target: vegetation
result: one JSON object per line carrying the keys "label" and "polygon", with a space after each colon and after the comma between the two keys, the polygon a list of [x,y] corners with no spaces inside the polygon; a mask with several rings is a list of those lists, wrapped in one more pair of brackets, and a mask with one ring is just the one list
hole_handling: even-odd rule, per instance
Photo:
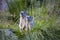
{"label": "vegetation", "polygon": [[[6,29],[5,28],[13,30],[15,34],[19,37],[20,40],[60,40],[60,11],[59,13],[60,9],[60,5],[58,4],[60,4],[60,0],[55,1],[57,0],[42,0],[44,1],[38,0],[32,0],[34,1],[30,0],[31,1],[27,0],[11,0],[11,2],[7,0],[6,0],[8,7],[9,11],[12,16],[9,17],[12,17],[12,21],[13,19],[12,23],[11,20],[10,21],[11,23],[9,25],[8,23],[4,25],[2,24],[0,24],[0,28],[2,29],[2,28]],[[19,24],[19,15],[21,10],[25,10],[28,14],[29,15],[30,15],[34,17],[34,21],[35,23],[34,28],[30,31],[24,31],[21,33],[19,29],[18,22]],[[8,17],[8,16],[7,15],[7,17]]]}

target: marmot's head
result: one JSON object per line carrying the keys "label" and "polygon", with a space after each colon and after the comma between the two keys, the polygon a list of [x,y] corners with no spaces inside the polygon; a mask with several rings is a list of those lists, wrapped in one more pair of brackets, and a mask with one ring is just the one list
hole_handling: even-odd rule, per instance
{"label": "marmot's head", "polygon": [[25,11],[21,11],[21,15],[22,17],[26,17],[27,13]]}
{"label": "marmot's head", "polygon": [[29,16],[27,17],[28,21],[32,21],[33,19],[33,17],[31,16]]}

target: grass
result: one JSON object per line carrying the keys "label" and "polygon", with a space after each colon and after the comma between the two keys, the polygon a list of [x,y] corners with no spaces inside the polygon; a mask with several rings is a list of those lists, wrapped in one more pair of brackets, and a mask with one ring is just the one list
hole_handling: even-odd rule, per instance
{"label": "grass", "polygon": [[[33,16],[34,13],[34,20],[35,20],[35,25],[34,25],[34,28],[31,31],[27,31],[27,32],[26,31],[20,32],[19,27],[18,25],[15,24],[12,25],[12,24],[10,25],[10,24],[5,24],[4,26],[3,24],[0,24],[0,29],[10,29],[13,30],[16,35],[19,37],[20,40],[60,40],[60,17],[56,16],[55,14],[53,14],[50,16],[50,15],[48,15],[48,10],[47,9],[42,7],[42,8],[39,9],[34,9],[33,7],[32,12],[33,14],[28,14],[30,15]],[[31,10],[29,10],[29,13],[31,12]],[[41,11],[39,11],[37,12],[37,10],[41,10]],[[37,15],[39,16],[37,17]],[[42,11],[42,10],[44,10]],[[38,13],[38,14],[37,13]],[[37,15],[36,14],[37,14]],[[39,15],[38,15],[39,14]]]}

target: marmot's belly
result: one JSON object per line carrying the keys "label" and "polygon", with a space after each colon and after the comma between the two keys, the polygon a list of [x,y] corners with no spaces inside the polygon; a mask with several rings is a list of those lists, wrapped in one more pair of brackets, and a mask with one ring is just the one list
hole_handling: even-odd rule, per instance
{"label": "marmot's belly", "polygon": [[26,26],[26,21],[24,20],[22,20],[22,25]]}

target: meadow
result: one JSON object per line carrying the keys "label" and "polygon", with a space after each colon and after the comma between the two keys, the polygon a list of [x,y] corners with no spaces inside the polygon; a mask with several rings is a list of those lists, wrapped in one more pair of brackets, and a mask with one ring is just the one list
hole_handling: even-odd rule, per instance
{"label": "meadow", "polygon": [[[38,6],[35,5],[34,1],[32,1],[32,4],[30,6],[32,5],[32,7],[28,7],[28,8],[26,7],[26,5],[21,5],[19,6],[19,2],[22,4],[23,4],[22,1],[16,1],[14,3],[11,4],[8,3],[8,5],[11,5],[9,6],[10,9],[9,10],[10,13],[14,16],[9,16],[13,18],[15,18],[10,20],[10,21],[8,21],[4,24],[4,22],[2,23],[2,21],[0,20],[0,29],[11,29],[12,32],[16,34],[20,40],[60,40],[60,14],[56,13],[56,10],[60,9],[60,6],[59,7],[55,5],[54,7],[54,9],[50,7],[51,5],[47,7],[47,6],[45,6],[45,3],[43,2],[42,6],[40,7],[40,5],[38,5],[39,3],[38,1],[37,4]],[[19,30],[19,14],[20,14],[20,12],[22,9],[25,9],[28,14],[29,15],[34,17],[34,28],[31,30],[30,31],[25,31],[24,29],[23,32],[20,32],[20,30]],[[27,5],[27,1],[25,0]],[[12,5],[14,5],[13,7]],[[19,9],[19,7],[21,8]],[[52,9],[54,10],[52,11]],[[9,17],[8,15],[7,17]],[[15,6],[16,5],[16,7]],[[24,6],[22,7],[22,6]],[[16,10],[16,9],[18,9]],[[46,0],[47,1],[47,0]],[[36,2],[36,1],[35,1]],[[49,2],[49,1],[48,1]],[[53,1],[54,2],[54,1]],[[18,2],[18,3],[17,3]],[[16,3],[16,4],[15,3]],[[14,5],[15,4],[15,5]],[[48,4],[47,4],[48,5]],[[10,6],[11,6],[11,7]],[[11,9],[12,8],[12,9]],[[26,8],[27,8],[27,9]],[[15,13],[15,14],[14,13]],[[4,21],[4,20],[3,21]]]}

